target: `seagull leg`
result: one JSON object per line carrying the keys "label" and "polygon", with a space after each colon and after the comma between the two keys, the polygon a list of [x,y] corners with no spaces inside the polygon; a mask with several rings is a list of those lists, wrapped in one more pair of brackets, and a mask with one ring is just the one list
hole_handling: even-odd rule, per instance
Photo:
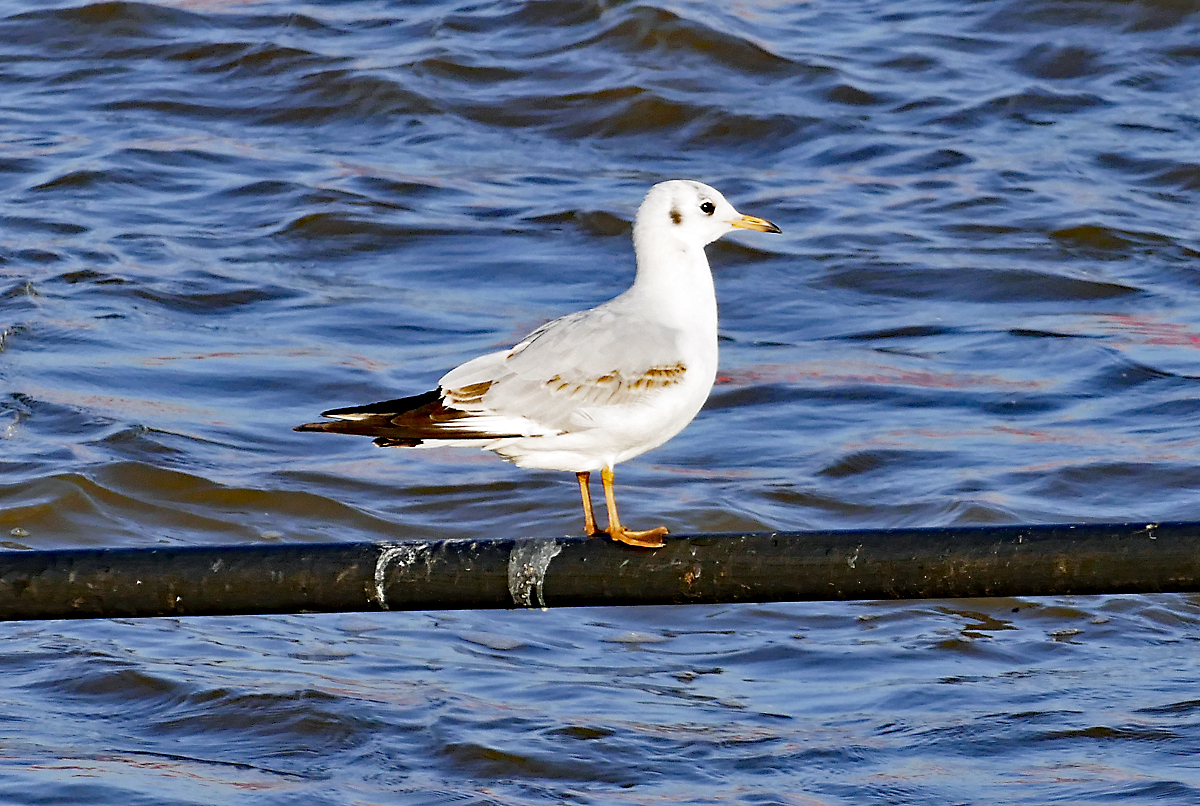
{"label": "seagull leg", "polygon": [[587,536],[592,537],[602,533],[597,530],[594,510],[590,493],[590,472],[585,471],[576,473],[579,484],[583,506],[585,522],[585,532]]}
{"label": "seagull leg", "polygon": [[615,498],[613,483],[614,474],[612,468],[605,466],[601,472],[608,513],[608,525],[607,532],[613,539],[627,544],[644,548],[662,548],[665,544],[661,538],[669,532],[665,527],[658,527],[654,529],[642,531],[629,530],[620,524]]}

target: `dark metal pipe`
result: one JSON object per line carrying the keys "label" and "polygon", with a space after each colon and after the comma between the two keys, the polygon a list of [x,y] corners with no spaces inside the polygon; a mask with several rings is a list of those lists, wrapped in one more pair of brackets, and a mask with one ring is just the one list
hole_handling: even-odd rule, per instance
{"label": "dark metal pipe", "polygon": [[0,620],[170,616],[563,606],[1070,595],[1200,591],[1200,523],[1134,523],[671,536],[665,548],[647,552],[598,538],[448,540],[431,542],[301,544],[205,547],[0,552]]}

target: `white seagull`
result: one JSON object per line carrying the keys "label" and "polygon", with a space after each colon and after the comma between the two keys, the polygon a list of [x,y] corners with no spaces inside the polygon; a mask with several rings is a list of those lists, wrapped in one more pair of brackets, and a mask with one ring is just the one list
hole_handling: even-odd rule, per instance
{"label": "white seagull", "polygon": [[[321,413],[333,421],[299,425],[296,431],[321,431],[372,436],[381,447],[472,446],[490,450],[520,467],[575,472],[580,485],[586,532],[645,548],[661,548],[666,527],[635,532],[620,523],[613,488],[613,467],[662,444],[682,430],[701,409],[714,383],[718,361],[717,303],[705,246],[736,228],[778,233],[782,230],[767,220],[739,213],[718,191],[697,181],[675,180],[653,185],[638,210],[632,232],[637,268],[633,286],[607,303],[548,322],[512,348],[474,358],[445,374],[433,392]],[[608,513],[608,529],[598,530],[590,494],[590,472],[600,470]]]}

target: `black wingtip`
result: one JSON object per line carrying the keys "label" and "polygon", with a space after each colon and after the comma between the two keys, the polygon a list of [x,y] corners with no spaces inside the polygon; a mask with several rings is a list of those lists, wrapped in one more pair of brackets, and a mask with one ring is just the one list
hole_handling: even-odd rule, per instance
{"label": "black wingtip", "polygon": [[[441,395],[440,389],[421,394],[402,398],[389,400],[363,405],[333,409],[322,412],[321,416],[334,418],[347,415],[378,414],[396,415],[438,401]],[[295,430],[321,430],[317,428],[310,429],[302,426]]]}
{"label": "black wingtip", "polygon": [[412,448],[420,446],[423,442],[423,439],[413,438],[399,438],[379,437],[373,440],[374,444],[379,447],[401,447]]}

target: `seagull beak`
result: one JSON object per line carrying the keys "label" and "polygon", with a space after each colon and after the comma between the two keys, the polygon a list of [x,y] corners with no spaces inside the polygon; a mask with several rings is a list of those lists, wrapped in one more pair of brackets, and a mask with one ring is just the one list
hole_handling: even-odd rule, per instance
{"label": "seagull beak", "polygon": [[748,215],[744,215],[729,222],[734,228],[753,230],[762,232],[781,233],[782,231],[778,226],[764,219]]}

